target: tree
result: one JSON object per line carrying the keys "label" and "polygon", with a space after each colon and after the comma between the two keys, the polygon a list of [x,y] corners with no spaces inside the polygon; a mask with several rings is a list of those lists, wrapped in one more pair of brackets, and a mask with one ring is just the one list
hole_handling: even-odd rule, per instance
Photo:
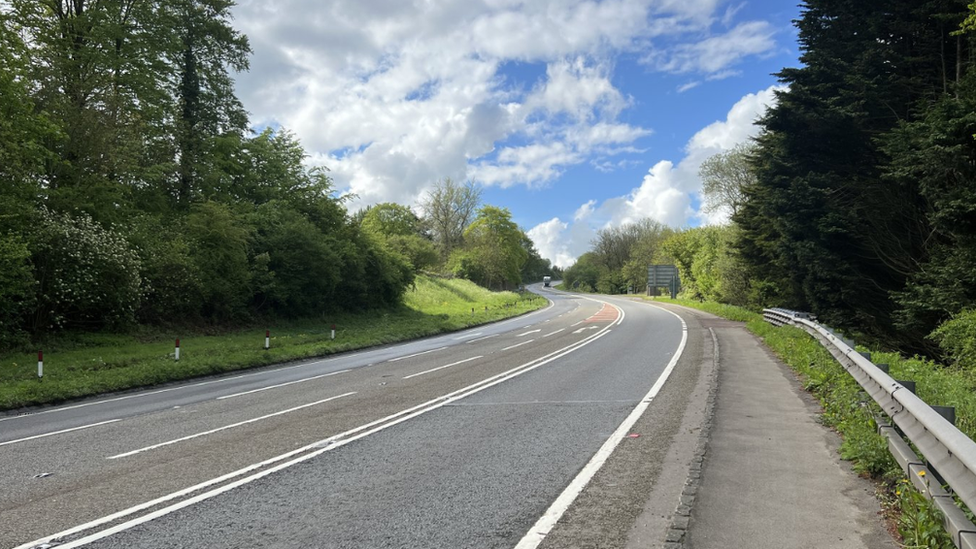
{"label": "tree", "polygon": [[755,179],[753,168],[748,159],[755,145],[740,143],[731,149],[714,155],[705,160],[700,167],[699,176],[702,181],[702,193],[704,200],[703,212],[712,212],[724,210],[735,216],[743,202],[743,189],[752,183]]}
{"label": "tree", "polygon": [[573,265],[566,269],[563,274],[564,286],[570,290],[593,291],[597,288],[598,282],[601,276],[606,270],[595,253],[591,251],[583,254],[579,257]]}
{"label": "tree", "polygon": [[364,232],[381,240],[392,251],[404,257],[411,265],[415,271],[423,270],[435,264],[437,260],[437,252],[433,244],[425,235],[425,229],[422,220],[408,207],[393,203],[381,203],[364,210],[362,214],[360,224]]}
{"label": "tree", "polygon": [[511,219],[511,214],[507,209],[490,206],[484,206],[478,210],[477,217],[464,233],[465,246],[453,254],[451,260],[456,274],[466,277],[488,288],[501,288],[517,285],[521,282],[520,272],[528,257],[528,253],[523,246],[524,233]]}
{"label": "tree", "polygon": [[621,269],[621,273],[626,281],[627,286],[636,291],[643,291],[647,284],[648,265],[661,263],[661,247],[663,243],[674,231],[666,226],[647,217],[636,225],[639,229],[636,241],[631,247],[626,261]]}
{"label": "tree", "polygon": [[428,192],[421,202],[425,220],[429,223],[435,241],[439,246],[442,258],[448,258],[453,250],[462,244],[465,230],[472,222],[480,202],[481,191],[472,183],[459,184],[448,178],[435,183],[432,190]]}
{"label": "tree", "polygon": [[521,242],[522,248],[525,250],[527,257],[521,271],[521,279],[524,281],[540,281],[543,277],[548,275],[556,278],[560,275],[553,267],[548,259],[541,257],[532,240],[523,231]]}
{"label": "tree", "polygon": [[918,118],[918,107],[956,85],[957,67],[968,59],[968,48],[959,49],[945,22],[953,10],[961,17],[963,3],[951,0],[932,2],[860,2],[853,0],[807,0],[798,22],[802,67],[785,69],[777,75],[789,88],[776,94],[777,101],[762,120],[755,153],[751,158],[757,179],[743,187],[745,201],[732,218],[742,229],[739,250],[756,286],[772,291],[763,305],[782,304],[815,312],[824,321],[840,328],[854,329],[897,346],[918,345],[921,334],[896,334],[892,316],[897,306],[891,296],[905,286],[908,271],[904,269],[919,252],[919,228],[925,226],[919,194],[911,185],[893,186],[884,176],[885,154],[881,147],[885,136],[901,123]]}
{"label": "tree", "polygon": [[[910,189],[916,195],[914,216],[891,221],[904,224],[908,220],[915,224],[913,241],[889,242],[885,248],[893,266],[905,273],[908,279],[905,289],[894,294],[899,307],[895,315],[896,324],[905,331],[926,334],[942,321],[976,304],[976,274],[973,269],[976,259],[976,190],[972,187],[976,177],[976,95],[976,74],[966,74],[953,95],[946,95],[930,106],[918,121],[903,123],[884,140],[884,149],[892,158],[885,171],[886,180],[893,189]],[[910,246],[914,251],[909,259],[895,246]]]}
{"label": "tree", "polygon": [[175,93],[178,105],[176,139],[179,163],[179,183],[175,193],[175,200],[186,207],[200,189],[198,180],[209,172],[207,149],[217,137],[226,134],[239,135],[246,129],[247,117],[242,105],[234,93],[233,80],[229,73],[230,69],[239,72],[248,70],[248,56],[251,52],[247,38],[230,26],[231,10],[236,3],[232,0],[176,0],[172,3],[169,19],[178,35],[178,49],[172,52],[170,61],[176,69],[179,83]]}

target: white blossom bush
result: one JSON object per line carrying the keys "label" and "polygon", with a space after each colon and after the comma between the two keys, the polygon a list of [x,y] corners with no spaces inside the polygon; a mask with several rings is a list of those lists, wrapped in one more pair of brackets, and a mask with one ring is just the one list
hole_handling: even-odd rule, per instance
{"label": "white blossom bush", "polygon": [[30,244],[36,289],[36,303],[33,317],[34,331],[40,331],[74,327],[95,328],[103,326],[118,327],[133,323],[141,293],[140,263],[136,252],[121,234],[106,229],[84,214],[73,216],[40,209],[32,232]]}

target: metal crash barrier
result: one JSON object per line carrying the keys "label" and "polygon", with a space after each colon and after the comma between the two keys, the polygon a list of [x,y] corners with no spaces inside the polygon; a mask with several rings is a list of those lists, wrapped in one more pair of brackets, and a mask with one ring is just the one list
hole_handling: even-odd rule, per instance
{"label": "metal crash barrier", "polygon": [[[976,549],[976,527],[955,503],[953,493],[972,510],[976,510],[976,444],[938,411],[916,396],[911,388],[891,377],[868,358],[853,349],[853,343],[816,322],[816,318],[809,314],[785,309],[773,308],[762,311],[766,321],[776,326],[791,325],[801,328],[817,338],[883,410],[893,425],[884,420],[878,421],[879,431],[888,440],[888,448],[914,486],[937,506],[943,515],[945,528],[950,534],[955,545],[961,549]],[[919,458],[903,438],[901,434],[922,453],[924,459]],[[943,480],[949,491],[945,490],[939,478]]]}

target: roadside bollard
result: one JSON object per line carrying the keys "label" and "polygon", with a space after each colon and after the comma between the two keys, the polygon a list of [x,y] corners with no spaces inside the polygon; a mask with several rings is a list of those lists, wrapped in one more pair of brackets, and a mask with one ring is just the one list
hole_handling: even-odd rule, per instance
{"label": "roadside bollard", "polygon": [[267,350],[270,348],[270,330],[266,330],[265,341],[264,349]]}
{"label": "roadside bollard", "polygon": [[334,323],[331,327],[331,339],[333,340],[335,339],[335,335],[336,327]]}
{"label": "roadside bollard", "polygon": [[180,357],[180,341],[178,337],[175,342],[175,349],[174,353],[175,361],[179,361]]}
{"label": "roadside bollard", "polygon": [[43,377],[43,351],[39,349],[38,354],[38,378],[40,381]]}

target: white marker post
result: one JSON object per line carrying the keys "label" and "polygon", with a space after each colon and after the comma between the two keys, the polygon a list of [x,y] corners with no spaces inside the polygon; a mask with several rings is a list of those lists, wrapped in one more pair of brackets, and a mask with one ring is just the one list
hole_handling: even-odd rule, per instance
{"label": "white marker post", "polygon": [[38,354],[38,378],[41,379],[43,378],[43,351],[39,349]]}
{"label": "white marker post", "polygon": [[334,323],[331,327],[331,339],[333,340],[335,339],[335,335],[336,327]]}
{"label": "white marker post", "polygon": [[265,346],[264,347],[267,351],[270,347],[270,330],[266,330],[265,342]]}
{"label": "white marker post", "polygon": [[176,361],[179,361],[180,357],[180,341],[178,337],[175,342],[175,351],[174,355]]}

